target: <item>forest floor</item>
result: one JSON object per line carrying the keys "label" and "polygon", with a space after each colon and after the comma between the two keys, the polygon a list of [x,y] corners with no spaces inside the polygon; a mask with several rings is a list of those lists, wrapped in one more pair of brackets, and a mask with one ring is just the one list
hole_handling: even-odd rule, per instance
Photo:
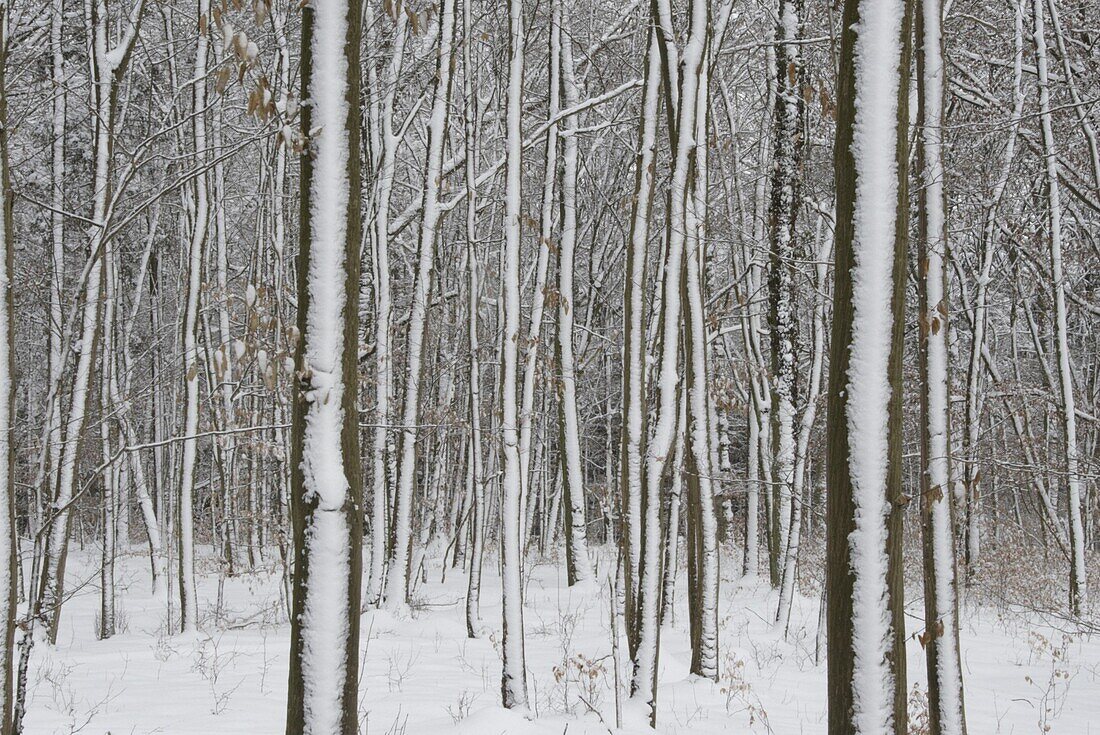
{"label": "forest floor", "polygon": [[[96,624],[99,608],[98,552],[71,552],[67,586],[76,593],[64,606],[57,647],[36,646],[30,674],[26,733],[197,734],[276,735],[284,730],[289,630],[279,571],[248,573],[219,581],[209,556],[200,571],[201,633],[169,635],[164,605],[149,592],[148,560],[134,553],[119,563],[119,635],[97,641]],[[574,735],[615,731],[615,690],[609,597],[607,584],[569,590],[560,563],[529,561],[525,614],[530,696],[538,717],[532,721],[500,708],[500,596],[495,564],[486,560],[481,607],[486,633],[478,640],[467,639],[464,617],[465,575],[453,569],[442,582],[440,564],[428,565],[428,581],[418,584],[410,611],[399,617],[378,610],[362,615],[360,718],[363,735],[466,733],[470,735]],[[661,638],[658,732],[670,733],[770,733],[796,735],[826,733],[826,675],[824,661],[814,662],[820,598],[797,598],[787,639],[771,624],[777,597],[764,579],[739,579],[734,561],[724,564],[720,608],[721,682],[690,679],[686,609],[681,606]],[[1100,633],[1084,634],[1055,618],[1019,609],[964,605],[961,633],[969,731],[975,735],[1050,733],[1057,735],[1100,735]],[[925,659],[913,634],[907,651],[912,733],[920,733]],[[908,600],[910,634],[921,627],[921,600]],[[619,650],[622,687],[628,683],[625,644]],[[608,551],[600,556],[599,573],[603,579],[613,558]]]}

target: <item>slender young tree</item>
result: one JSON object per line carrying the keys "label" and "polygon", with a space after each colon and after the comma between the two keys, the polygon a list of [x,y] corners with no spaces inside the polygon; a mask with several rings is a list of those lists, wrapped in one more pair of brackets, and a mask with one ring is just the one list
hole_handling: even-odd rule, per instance
{"label": "slender young tree", "polygon": [[[709,14],[704,14],[700,22],[705,24],[702,32],[704,49],[698,56],[690,40],[684,52],[684,79],[693,74],[697,77],[694,103],[696,110],[690,120],[681,115],[681,124],[693,124],[695,144],[691,157],[690,181],[684,207],[686,231],[681,287],[685,319],[683,331],[685,386],[683,400],[688,401],[683,416],[685,446],[683,471],[686,475],[689,590],[689,621],[692,656],[690,668],[692,674],[718,680],[718,594],[719,574],[714,487],[715,467],[713,447],[713,418],[708,365],[708,336],[704,289],[706,281],[705,231],[707,196],[706,146],[699,142],[707,139],[709,35]],[[678,529],[670,525],[666,532],[674,544]],[[684,98],[680,101],[686,105],[691,98]]]}
{"label": "slender young tree", "polygon": [[832,250],[831,237],[821,237],[821,224],[819,219],[816,237],[817,241],[812,324],[812,346],[804,408],[799,421],[795,455],[791,525],[785,555],[776,622],[776,627],[786,635],[789,631],[791,609],[795,592],[797,566],[804,514],[807,508],[809,497],[806,489],[811,441],[817,413],[817,404],[820,393],[825,355],[825,307],[829,258]]}
{"label": "slender young tree", "polygon": [[[468,305],[469,389],[470,430],[467,477],[470,501],[469,520],[470,531],[469,568],[466,613],[468,637],[479,637],[481,628],[480,607],[480,591],[485,539],[486,509],[481,420],[481,374],[479,348],[478,319],[480,300],[480,286],[476,223],[477,219],[476,172],[478,157],[478,99],[474,91],[476,72],[473,62],[472,43],[462,43],[464,78],[464,143],[465,147],[467,271]],[[472,39],[472,0],[463,0],[463,38]]]}
{"label": "slender young tree", "polygon": [[[116,633],[115,611],[116,594],[115,585],[115,561],[119,550],[117,537],[118,525],[117,517],[119,486],[118,468],[111,461],[113,432],[111,422],[101,418],[100,425],[101,449],[104,467],[101,474],[103,487],[101,509],[102,534],[100,577],[100,605],[98,635],[99,639],[107,639]],[[115,256],[109,240],[104,243],[103,257],[105,266],[104,283],[103,332],[99,398],[102,409],[106,407],[110,394],[109,384],[115,371],[115,319],[117,295],[115,288],[116,276]]]}
{"label": "slender young tree", "polygon": [[1076,422],[1076,410],[1066,302],[1063,257],[1062,206],[1060,196],[1060,166],[1052,119],[1043,0],[1033,0],[1033,22],[1041,124],[1046,181],[1050,274],[1054,307],[1054,327],[1059,395],[1062,411],[1062,440],[1068,504],[1070,556],[1069,585],[1069,609],[1074,616],[1080,616],[1087,603],[1087,581],[1085,565],[1085,543],[1081,507],[1081,483]]}
{"label": "slender young tree", "polygon": [[126,73],[142,19],[144,0],[137,0],[131,5],[126,19],[120,22],[123,31],[114,46],[110,46],[108,31],[112,21],[107,0],[92,0],[85,4],[85,25],[88,30],[91,83],[90,89],[93,165],[91,221],[96,223],[90,230],[87,261],[80,282],[79,350],[71,383],[69,408],[64,421],[64,448],[60,455],[52,504],[48,515],[42,567],[34,618],[45,625],[47,640],[55,643],[64,595],[64,583],[78,462],[83,444],[93,370],[101,328],[99,317],[103,277],[102,247],[106,237],[114,203],[112,154],[116,124],[118,87]]}
{"label": "slender young tree", "polygon": [[901,383],[907,238],[907,84],[910,66],[910,7],[906,0],[846,0],[843,12],[835,153],[836,210],[834,308],[828,398],[827,600],[829,735],[901,735],[907,731],[902,568]]}
{"label": "slender young tree", "polygon": [[49,377],[51,394],[48,403],[49,440],[48,471],[44,475],[50,489],[55,488],[62,449],[62,423],[60,386],[65,364],[63,337],[63,305],[65,278],[65,219],[63,215],[66,171],[65,158],[67,91],[65,81],[65,58],[63,46],[64,0],[54,0],[51,10],[50,37],[53,104],[51,158],[51,204],[52,266],[50,290],[50,364]]}
{"label": "slender young tree", "polygon": [[[671,63],[672,56],[679,54],[670,46],[671,35],[657,32],[667,84],[671,70],[682,66],[685,74],[677,80],[676,113],[669,134],[673,156],[666,233],[667,242],[661,283],[660,332],[656,421],[647,447],[644,477],[642,552],[640,559],[637,624],[639,633],[632,690],[635,700],[645,705],[651,726],[655,726],[657,710],[657,670],[660,630],[660,593],[662,582],[661,562],[665,532],[660,519],[661,498],[668,460],[672,456],[677,428],[679,381],[680,340],[683,324],[682,292],[686,242],[692,223],[689,214],[696,147],[699,143],[696,119],[706,45],[708,16],[705,0],[692,0],[689,7],[690,28],[680,64]],[[698,420],[706,426],[707,414],[696,406]],[[663,13],[658,2],[655,22],[660,29]]]}
{"label": "slender young tree", "polygon": [[797,336],[794,287],[795,259],[799,250],[796,224],[801,188],[804,115],[802,89],[804,78],[801,50],[804,4],[801,0],[780,0],[776,26],[774,139],[770,221],[771,225],[771,249],[768,278],[769,298],[768,315],[771,353],[773,474],[777,501],[773,506],[777,516],[773,544],[782,577],[791,524],[795,470],[795,444],[797,392]]}
{"label": "slender young tree", "polygon": [[[197,626],[197,590],[195,581],[193,498],[198,447],[200,354],[197,334],[204,256],[209,217],[209,194],[205,169],[194,178],[192,213],[192,227],[188,249],[183,329],[183,366],[185,390],[184,428],[177,516],[180,613],[180,629],[185,632],[195,630]],[[210,40],[202,22],[197,36],[194,69],[196,83],[192,85],[193,142],[196,160],[201,166],[205,163],[207,146],[206,77]],[[209,17],[210,0],[199,0],[198,11],[200,17]]]}
{"label": "slender young tree", "polygon": [[547,83],[547,117],[549,125],[546,131],[545,166],[543,178],[538,247],[527,334],[521,346],[523,372],[519,409],[519,452],[523,492],[522,497],[524,525],[521,529],[521,545],[526,548],[531,478],[531,446],[535,423],[535,405],[539,350],[542,340],[542,328],[546,307],[546,294],[554,234],[555,194],[558,177],[559,122],[556,117],[560,111],[562,91],[562,0],[551,2]]}
{"label": "slender young tree", "polygon": [[385,574],[388,531],[388,500],[391,490],[388,468],[389,452],[393,365],[391,346],[392,312],[391,281],[389,254],[389,219],[396,155],[399,139],[393,128],[394,101],[404,54],[408,16],[399,12],[394,23],[394,44],[386,79],[385,93],[379,109],[381,154],[376,175],[374,211],[374,260],[376,307],[374,320],[375,340],[375,423],[372,447],[371,564],[366,598],[370,604],[377,605],[381,599]]}
{"label": "slender young tree", "polygon": [[[561,235],[558,250],[558,287],[557,354],[559,369],[557,389],[559,406],[559,451],[565,498],[563,506],[566,543],[567,578],[570,585],[590,580],[594,575],[588,549],[583,460],[581,453],[579,416],[577,406],[577,380],[573,343],[575,300],[573,285],[574,263],[577,235],[577,184],[579,164],[578,115],[568,118],[563,132],[562,211]],[[569,10],[564,8],[559,15],[563,27],[561,32],[562,72],[566,108],[577,105],[579,94],[575,77]]]}
{"label": "slender young tree", "polygon": [[501,502],[502,644],[502,701],[505,708],[525,710],[528,706],[522,594],[522,500],[523,484],[518,442],[517,375],[519,328],[521,309],[519,290],[520,282],[522,132],[521,124],[524,59],[523,0],[509,0],[510,54],[506,107],[506,157],[504,218],[505,242],[501,272],[503,329],[501,339],[501,420],[503,472],[501,483]]}
{"label": "slender young tree", "polygon": [[437,232],[442,213],[439,202],[451,83],[455,10],[455,0],[441,0],[439,16],[439,46],[437,52],[437,69],[429,129],[428,154],[424,183],[424,205],[418,247],[415,287],[409,323],[405,393],[399,449],[398,485],[395,500],[393,533],[393,552],[386,575],[385,603],[392,608],[405,607],[408,590],[411,542],[412,536],[411,515],[417,468],[417,447],[421,374]]}
{"label": "slender young tree", "polygon": [[925,630],[923,637],[928,676],[929,719],[931,735],[965,735],[962,676],[959,643],[954,517],[950,449],[949,309],[945,175],[943,143],[945,79],[942,28],[942,6],[939,0],[922,0],[915,18],[919,133],[918,166],[921,182],[919,193],[919,234],[921,393],[921,512],[923,535]]}
{"label": "slender young tree", "polygon": [[12,296],[12,277],[14,261],[12,214],[12,192],[8,153],[9,125],[7,94],[8,37],[10,5],[5,1],[0,7],[0,614],[3,618],[0,634],[0,734],[9,735],[13,730],[14,642],[18,571],[18,540],[16,522],[15,457],[13,444],[15,367],[14,356],[14,304]]}
{"label": "slender young tree", "polygon": [[298,272],[298,340],[294,362],[296,370],[291,437],[291,497],[294,544],[294,586],[286,728],[287,735],[358,733],[358,680],[362,526],[362,499],[358,415],[358,311],[360,272],[360,53],[361,7],[359,0],[326,0],[303,7],[301,89],[310,103],[302,109],[302,127],[312,133],[301,158],[300,241]]}
{"label": "slender young tree", "polygon": [[[646,355],[644,320],[648,245],[653,194],[661,79],[661,58],[651,23],[647,37],[642,109],[635,160],[635,184],[629,236],[626,245],[626,272],[624,290],[623,387],[619,482],[622,526],[620,530],[625,598],[624,617],[629,653],[632,661],[637,661],[639,640],[638,610],[639,578],[642,554],[644,441],[646,433],[645,391]],[[661,508],[646,504],[646,514],[658,514]]]}

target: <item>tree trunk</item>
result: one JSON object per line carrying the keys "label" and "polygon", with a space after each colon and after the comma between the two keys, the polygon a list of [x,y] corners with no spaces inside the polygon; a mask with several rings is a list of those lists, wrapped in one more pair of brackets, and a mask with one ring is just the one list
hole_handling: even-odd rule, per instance
{"label": "tree trunk", "polygon": [[358,417],[358,313],[360,270],[360,98],[359,67],[361,11],[360,0],[335,0],[303,7],[301,89],[312,104],[302,109],[302,130],[315,131],[301,160],[300,245],[298,276],[298,339],[291,442],[291,494],[295,568],[286,734],[325,733],[353,735],[358,732],[358,677],[362,528],[362,498]]}
{"label": "tree trunk", "polygon": [[828,447],[827,567],[829,735],[901,735],[907,731],[902,569],[901,384],[907,232],[907,151],[910,8],[905,0],[845,0],[838,98],[838,127],[835,156],[836,207],[834,313],[828,401]]}
{"label": "tree trunk", "polygon": [[436,82],[430,119],[427,161],[424,183],[424,205],[418,247],[415,288],[409,322],[405,394],[399,451],[398,484],[395,500],[393,537],[394,548],[386,575],[385,604],[392,609],[402,609],[407,603],[412,531],[411,512],[415,486],[422,358],[431,288],[436,236],[441,214],[439,200],[449,101],[454,32],[455,0],[441,0]]}
{"label": "tree trunk", "polygon": [[[584,473],[577,403],[577,384],[573,345],[573,321],[575,310],[573,286],[574,263],[577,231],[578,119],[574,116],[567,119],[564,137],[564,164],[562,178],[562,223],[558,254],[558,296],[557,353],[559,368],[557,387],[559,407],[559,455],[561,459],[565,498],[564,517],[566,548],[567,579],[570,586],[591,579],[594,575],[588,550]],[[561,10],[559,19],[564,16],[561,45],[566,108],[575,106],[578,101],[568,10]]]}
{"label": "tree trunk", "polygon": [[503,328],[501,342],[501,418],[503,473],[501,484],[502,501],[501,512],[502,623],[502,701],[505,708],[524,710],[528,707],[522,597],[522,503],[523,481],[518,442],[518,412],[516,403],[519,330],[521,311],[519,288],[520,283],[522,130],[521,126],[524,54],[523,0],[510,0],[510,57],[507,93],[505,199],[504,212],[505,242],[501,274],[503,311]]}
{"label": "tree trunk", "polygon": [[1081,481],[1079,467],[1075,402],[1068,332],[1064,274],[1062,259],[1062,236],[1059,176],[1059,162],[1053,130],[1042,0],[1033,0],[1033,14],[1040,110],[1049,212],[1049,251],[1054,308],[1054,325],[1061,405],[1063,417],[1063,448],[1068,504],[1070,559],[1069,588],[1069,607],[1072,615],[1079,617],[1087,605],[1087,586],[1081,506]]}
{"label": "tree trunk", "polygon": [[12,288],[14,257],[12,217],[12,193],[8,151],[9,122],[7,105],[8,19],[6,6],[0,13],[0,614],[3,618],[0,633],[0,733],[11,734],[13,719],[13,689],[14,639],[19,565],[16,520],[15,454],[13,445],[15,365],[14,358],[14,306]]}
{"label": "tree trunk", "polygon": [[931,735],[966,735],[959,642],[954,517],[954,494],[951,490],[949,311],[945,175],[942,140],[945,118],[943,106],[946,90],[946,73],[943,55],[942,10],[940,0],[922,0],[916,16],[919,141],[918,169],[920,174],[918,238],[919,243],[921,391],[922,458],[921,477],[925,619],[924,645],[928,677],[929,722]]}

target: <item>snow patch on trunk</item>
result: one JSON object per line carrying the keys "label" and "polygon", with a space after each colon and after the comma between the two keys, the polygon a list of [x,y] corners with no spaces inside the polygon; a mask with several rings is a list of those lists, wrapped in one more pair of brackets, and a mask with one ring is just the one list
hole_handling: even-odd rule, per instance
{"label": "snow patch on trunk", "polygon": [[886,732],[891,729],[894,681],[886,659],[890,648],[890,620],[886,579],[888,574],[887,539],[888,418],[891,393],[889,374],[893,314],[892,305],[896,212],[898,186],[896,158],[900,47],[903,4],[897,0],[865,0],[860,3],[860,20],[855,29],[855,116],[852,147],[856,170],[853,234],[853,319],[848,394],[849,465],[855,509],[855,529],[849,537],[850,561],[853,577],[854,724],[861,735]]}

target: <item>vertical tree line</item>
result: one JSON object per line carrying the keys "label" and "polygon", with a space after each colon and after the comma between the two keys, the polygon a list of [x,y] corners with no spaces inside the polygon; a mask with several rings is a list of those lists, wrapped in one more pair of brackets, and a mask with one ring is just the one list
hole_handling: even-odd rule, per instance
{"label": "vertical tree line", "polygon": [[84,590],[69,562],[93,549],[98,639],[124,631],[127,559],[138,556],[167,631],[193,636],[225,622],[227,580],[272,573],[291,637],[286,732],[358,732],[364,619],[417,616],[437,579],[460,575],[466,636],[491,642],[500,654],[500,705],[533,718],[542,704],[531,681],[528,589],[550,568],[577,599],[609,591],[620,726],[656,725],[663,716],[662,642],[682,635],[692,676],[718,682],[738,636],[725,622],[740,590],[768,589],[776,634],[797,639],[820,601],[825,643],[830,733],[907,733],[906,637],[923,646],[931,732],[966,733],[961,616],[1026,559],[1056,571],[1044,609],[1080,623],[1094,613],[1088,587],[1098,545],[1098,263],[1100,163],[1092,98],[1100,72],[1091,44],[1097,17],[1090,3],[905,0],[643,1],[310,0],[304,3],[8,0],[0,5],[0,539],[3,543],[0,732],[23,732],[37,655],[70,636],[66,605]]}

